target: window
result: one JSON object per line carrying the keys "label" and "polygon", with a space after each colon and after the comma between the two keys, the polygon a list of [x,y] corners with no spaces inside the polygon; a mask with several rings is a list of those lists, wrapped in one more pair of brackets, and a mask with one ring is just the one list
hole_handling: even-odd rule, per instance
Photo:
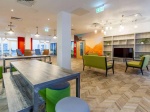
{"label": "window", "polygon": [[41,40],[33,40],[33,50],[38,49],[40,49],[42,51],[45,49],[49,49],[49,41]]}
{"label": "window", "polygon": [[10,55],[14,56],[18,55],[16,54],[17,44],[17,39],[15,38],[6,38],[8,39],[4,38],[0,38],[0,55],[5,55],[6,56]]}
{"label": "window", "polygon": [[57,43],[50,43],[50,53],[54,55],[58,54],[57,53]]}

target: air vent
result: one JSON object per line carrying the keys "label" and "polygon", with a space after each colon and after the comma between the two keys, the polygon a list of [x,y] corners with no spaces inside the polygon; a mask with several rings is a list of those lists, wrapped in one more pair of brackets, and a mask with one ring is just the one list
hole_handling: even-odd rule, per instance
{"label": "air vent", "polygon": [[17,0],[18,3],[25,5],[30,7],[34,5],[35,1],[36,0]]}
{"label": "air vent", "polygon": [[21,21],[22,19],[23,18],[15,17],[11,17],[12,20],[16,20]]}

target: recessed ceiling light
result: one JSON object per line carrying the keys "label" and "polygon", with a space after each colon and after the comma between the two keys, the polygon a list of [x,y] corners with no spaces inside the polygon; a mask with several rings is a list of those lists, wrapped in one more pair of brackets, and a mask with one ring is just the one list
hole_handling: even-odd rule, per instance
{"label": "recessed ceiling light", "polygon": [[48,17],[48,22],[50,20]]}
{"label": "recessed ceiling light", "polygon": [[139,14],[135,14],[135,17],[139,16],[137,15]]}
{"label": "recessed ceiling light", "polygon": [[15,11],[13,10],[15,9],[11,9],[11,12]]}

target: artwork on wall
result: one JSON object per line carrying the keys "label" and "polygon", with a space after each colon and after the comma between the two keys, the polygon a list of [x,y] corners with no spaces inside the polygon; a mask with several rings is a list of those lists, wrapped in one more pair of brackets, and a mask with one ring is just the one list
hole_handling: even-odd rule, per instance
{"label": "artwork on wall", "polygon": [[75,40],[78,41],[84,40],[85,42],[85,52],[83,53],[88,54],[94,54],[103,55],[103,41],[102,34],[100,32],[96,34],[92,32],[90,33],[80,34],[75,36]]}
{"label": "artwork on wall", "polygon": [[85,50],[85,54],[90,54],[88,53],[92,54],[90,53],[95,53],[99,55],[103,55],[103,43],[101,41],[100,43],[96,45],[92,48],[87,45],[86,46]]}

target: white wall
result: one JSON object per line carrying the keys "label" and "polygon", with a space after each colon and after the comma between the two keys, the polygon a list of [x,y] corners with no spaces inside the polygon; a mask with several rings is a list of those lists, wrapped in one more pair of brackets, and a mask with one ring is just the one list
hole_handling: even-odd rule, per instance
{"label": "white wall", "polygon": [[25,38],[25,49],[31,49],[31,38],[30,34],[27,34]]}
{"label": "white wall", "polygon": [[150,22],[144,22],[146,23],[141,23],[137,24],[138,28],[134,28],[134,24],[129,24],[123,25],[124,27],[124,31],[123,29],[120,33],[119,28],[119,24],[118,26],[114,26],[112,30],[110,30],[106,31],[106,36],[120,35],[125,34],[137,33],[144,32],[150,32]]}
{"label": "white wall", "polygon": [[94,32],[90,32],[90,33],[83,34],[82,36],[82,40],[85,40],[86,44],[87,45],[92,48],[96,45],[103,41],[103,37],[102,39],[103,35],[101,32],[98,32],[96,35]]}

